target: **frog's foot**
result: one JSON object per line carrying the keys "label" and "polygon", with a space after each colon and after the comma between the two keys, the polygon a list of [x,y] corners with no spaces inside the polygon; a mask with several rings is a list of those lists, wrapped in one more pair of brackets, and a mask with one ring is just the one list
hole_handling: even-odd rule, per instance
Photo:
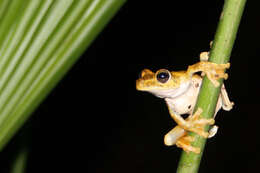
{"label": "frog's foot", "polygon": [[186,135],[187,136],[184,136],[177,140],[179,141],[176,142],[176,146],[182,148],[185,152],[190,153],[188,152],[193,152],[197,154],[201,153],[200,152],[200,148],[194,147],[191,145],[191,141],[192,142],[194,141],[194,137]]}
{"label": "frog's foot", "polygon": [[192,115],[188,117],[186,122],[183,127],[182,125],[181,127],[186,130],[189,131],[196,133],[201,136],[205,138],[208,138],[210,134],[208,132],[204,131],[204,127],[207,125],[212,125],[216,122],[215,121],[214,119],[209,119],[199,118],[200,114],[202,113],[202,109],[200,108],[198,108],[196,112]]}
{"label": "frog's foot", "polygon": [[209,67],[207,67],[202,71],[201,76],[204,76],[206,74],[209,79],[216,87],[219,86],[219,82],[217,80],[221,78],[227,79],[228,77],[228,75],[224,72],[226,68],[228,68],[230,67],[230,63],[224,64],[217,64],[209,62],[208,63],[209,56],[209,52],[201,52],[200,55],[200,61],[203,62],[207,63]]}
{"label": "frog's foot", "polygon": [[227,79],[228,77],[227,73],[225,73],[225,69],[229,68],[230,67],[230,63],[222,64],[218,64],[210,62],[202,61],[188,67],[187,74],[191,76],[195,73],[198,72],[202,72],[207,75],[207,76],[211,82],[212,82],[215,87],[218,87],[219,85],[218,79],[222,78]]}
{"label": "frog's foot", "polygon": [[205,62],[205,64],[203,72],[207,75],[208,79],[212,82],[215,87],[218,87],[219,85],[218,79],[223,78],[226,80],[228,78],[228,74],[226,72],[225,74],[225,69],[229,68],[230,67],[230,63],[222,64],[218,64],[210,62]]}

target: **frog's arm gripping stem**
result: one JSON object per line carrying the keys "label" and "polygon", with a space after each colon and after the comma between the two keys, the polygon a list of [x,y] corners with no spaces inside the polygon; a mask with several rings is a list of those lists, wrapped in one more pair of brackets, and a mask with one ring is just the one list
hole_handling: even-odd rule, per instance
{"label": "frog's arm gripping stem", "polygon": [[218,64],[210,62],[204,61],[202,61],[195,64],[189,66],[187,70],[187,75],[191,77],[192,77],[193,74],[197,72],[204,72],[215,87],[217,87],[219,86],[219,82],[217,80],[221,78],[227,79],[229,74],[225,73],[225,69],[229,68],[230,67],[230,63],[222,64]]}

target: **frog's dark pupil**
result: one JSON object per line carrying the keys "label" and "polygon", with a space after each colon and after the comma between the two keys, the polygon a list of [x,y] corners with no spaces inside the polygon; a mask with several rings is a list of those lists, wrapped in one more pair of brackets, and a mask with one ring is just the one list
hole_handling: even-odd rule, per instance
{"label": "frog's dark pupil", "polygon": [[169,73],[167,72],[161,72],[157,74],[157,80],[162,83],[164,83],[168,81],[169,77]]}

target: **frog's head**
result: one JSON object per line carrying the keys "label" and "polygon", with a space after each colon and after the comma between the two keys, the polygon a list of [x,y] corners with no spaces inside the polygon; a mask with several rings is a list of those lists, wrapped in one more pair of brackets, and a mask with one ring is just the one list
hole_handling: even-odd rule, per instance
{"label": "frog's head", "polygon": [[190,79],[186,73],[185,71],[171,72],[165,69],[161,69],[154,73],[151,70],[145,69],[141,72],[140,77],[136,82],[136,86],[137,90],[143,91],[147,91],[161,98],[170,98],[176,97],[180,95],[186,91],[190,85]]}

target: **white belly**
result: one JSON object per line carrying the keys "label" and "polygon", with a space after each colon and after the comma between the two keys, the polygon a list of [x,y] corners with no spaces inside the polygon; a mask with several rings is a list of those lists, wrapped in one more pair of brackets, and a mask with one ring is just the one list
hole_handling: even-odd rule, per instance
{"label": "white belly", "polygon": [[[184,114],[188,114],[192,113],[199,93],[202,81],[202,79],[195,78],[194,77],[190,86],[185,93],[184,93],[177,97],[173,98],[165,98],[165,100],[172,110],[176,113],[181,115]],[[219,96],[215,112],[215,116],[217,112],[218,112],[222,105],[222,101],[221,96]]]}
{"label": "white belly", "polygon": [[168,104],[173,111],[179,114],[186,114],[192,112],[196,103],[196,102],[198,95],[200,87],[195,88],[197,87],[193,86],[192,84],[187,91],[183,94],[179,96],[172,99],[171,98],[167,98],[165,99]]}

